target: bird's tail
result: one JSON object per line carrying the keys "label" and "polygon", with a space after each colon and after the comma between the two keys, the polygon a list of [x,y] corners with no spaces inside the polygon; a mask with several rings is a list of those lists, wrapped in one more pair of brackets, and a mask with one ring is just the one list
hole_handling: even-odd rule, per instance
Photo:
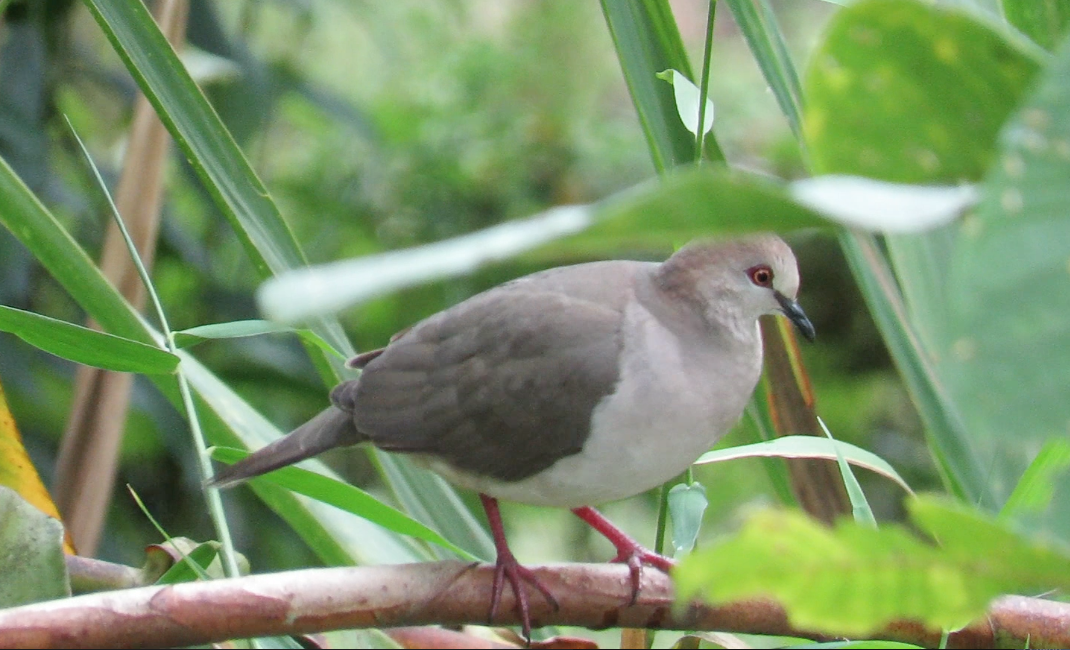
{"label": "bird's tail", "polygon": [[330,406],[304,424],[287,435],[256,451],[238,462],[223,468],[215,474],[209,485],[221,488],[228,487],[279,468],[307,459],[335,447],[352,445],[364,441],[365,437],[356,430],[352,415],[334,406]]}

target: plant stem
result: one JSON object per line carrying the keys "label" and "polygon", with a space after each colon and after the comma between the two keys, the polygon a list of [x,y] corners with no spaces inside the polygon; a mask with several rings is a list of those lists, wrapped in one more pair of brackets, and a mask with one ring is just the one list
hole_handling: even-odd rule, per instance
{"label": "plant stem", "polygon": [[[100,173],[83,142],[68,119],[68,125],[82,150],[105,196],[113,216],[130,252],[134,264],[157,314],[164,337],[165,348],[173,354],[179,354],[162,305],[130,235]],[[224,570],[229,577],[236,577],[240,575],[233,546],[218,490],[210,487],[205,493],[209,514],[215,527],[221,546]],[[188,382],[179,364],[177,372],[178,387],[189,422],[203,480],[207,481],[213,475],[206,442],[197,417]]]}
{"label": "plant stem", "polygon": [[715,17],[717,0],[710,0],[706,32],[704,51],[703,66],[700,79],[699,108],[698,122],[696,137],[695,162],[701,164],[703,157],[705,133],[704,124],[709,84],[709,78]]}

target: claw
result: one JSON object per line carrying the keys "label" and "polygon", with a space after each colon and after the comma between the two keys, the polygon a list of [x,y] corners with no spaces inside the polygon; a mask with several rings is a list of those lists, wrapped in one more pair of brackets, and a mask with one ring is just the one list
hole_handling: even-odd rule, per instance
{"label": "claw", "polygon": [[608,539],[615,547],[618,553],[612,561],[626,564],[630,570],[632,593],[629,604],[634,605],[637,601],[640,589],[642,568],[644,564],[654,566],[667,574],[676,563],[671,559],[647,549],[614,525],[596,510],[589,507],[573,508],[574,513]]}
{"label": "claw", "polygon": [[531,639],[531,624],[529,602],[527,592],[521,585],[521,581],[525,581],[537,589],[545,598],[555,611],[559,609],[559,605],[554,597],[533,572],[520,565],[510,553],[503,555],[500,551],[496,565],[491,604],[488,621],[492,622],[496,615],[504,587],[503,578],[507,579],[512,587],[520,615],[524,639]]}
{"label": "claw", "polygon": [[618,547],[618,554],[612,561],[626,564],[630,570],[632,589],[632,594],[629,604],[636,605],[640,589],[642,568],[644,564],[654,566],[667,574],[675,564],[673,560],[643,547],[633,541],[634,546],[628,546],[624,548]]}
{"label": "claw", "polygon": [[480,497],[487,515],[497,552],[497,556],[488,621],[492,622],[496,615],[504,587],[504,581],[508,580],[513,590],[520,616],[524,638],[531,642],[531,623],[529,602],[526,590],[520,582],[527,582],[539,591],[555,611],[559,610],[559,605],[555,598],[532,571],[520,565],[508,547],[496,500],[481,493]]}

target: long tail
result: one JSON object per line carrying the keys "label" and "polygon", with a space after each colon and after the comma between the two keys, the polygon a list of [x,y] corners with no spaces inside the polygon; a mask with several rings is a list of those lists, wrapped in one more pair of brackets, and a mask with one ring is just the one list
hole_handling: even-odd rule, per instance
{"label": "long tail", "polygon": [[215,474],[209,485],[222,488],[231,486],[271,471],[312,457],[332,448],[356,444],[367,439],[356,430],[352,415],[334,406],[330,406],[304,424],[285,436],[258,450],[235,464],[223,468]]}

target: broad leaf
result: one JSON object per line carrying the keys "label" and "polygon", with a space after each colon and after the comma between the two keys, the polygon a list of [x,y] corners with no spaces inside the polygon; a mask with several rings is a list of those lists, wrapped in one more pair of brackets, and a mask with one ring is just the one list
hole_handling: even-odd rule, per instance
{"label": "broad leaf", "polygon": [[936,538],[938,545],[919,538],[900,525],[887,525],[878,530],[844,520],[832,530],[795,511],[765,511],[751,518],[738,535],[687,557],[672,574],[683,600],[699,594],[712,603],[767,596],[783,604],[794,626],[837,634],[860,635],[875,631],[894,620],[912,619],[936,628],[954,629],[982,615],[993,597],[1008,593],[1036,593],[1070,586],[1070,554],[1027,539],[978,510],[937,497],[927,496],[915,499],[909,506],[914,524]]}
{"label": "broad leaf", "polygon": [[0,586],[0,609],[41,601],[71,596],[63,548],[63,528],[59,521],[43,513],[9,488],[0,485]]}
{"label": "broad leaf", "polygon": [[942,9],[916,0],[862,0],[835,14],[823,42],[813,54],[805,85],[807,102],[804,129],[815,172],[852,174],[905,183],[953,182],[979,179],[993,160],[992,144],[999,129],[1039,68],[1037,53],[962,11]]}

